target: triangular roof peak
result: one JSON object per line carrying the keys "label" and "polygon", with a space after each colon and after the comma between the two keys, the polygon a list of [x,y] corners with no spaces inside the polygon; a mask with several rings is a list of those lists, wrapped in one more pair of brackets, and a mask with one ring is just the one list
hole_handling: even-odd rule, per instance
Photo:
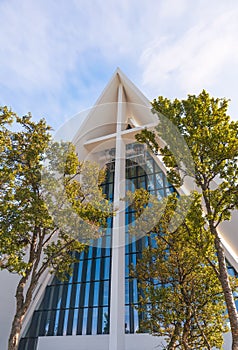
{"label": "triangular roof peak", "polygon": [[136,103],[141,104],[150,107],[150,103],[149,101],[142,93],[132,82],[122,71],[119,67],[117,67],[111,78],[106,86],[97,100],[95,104],[95,106],[99,104],[104,103],[118,102],[118,88],[121,83],[122,86],[124,91],[125,97],[126,100],[123,102]]}
{"label": "triangular roof peak", "polygon": [[[78,140],[82,138],[82,134],[87,135],[85,142],[87,138],[90,139],[105,136],[116,132],[116,126],[118,122],[117,109],[118,103],[123,103],[124,117],[123,123],[125,124],[125,129],[127,129],[130,123],[130,127],[137,126],[145,126],[154,123],[157,119],[151,112],[151,106],[149,101],[122,71],[119,67],[117,67],[111,78],[97,100],[94,106],[90,109],[88,114],[75,136],[73,142],[78,144]],[[123,93],[119,94],[119,88],[120,88]]]}

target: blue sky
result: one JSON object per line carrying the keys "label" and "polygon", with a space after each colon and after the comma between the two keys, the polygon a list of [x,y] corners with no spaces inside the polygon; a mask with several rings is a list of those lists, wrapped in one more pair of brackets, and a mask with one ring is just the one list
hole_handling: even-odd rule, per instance
{"label": "blue sky", "polygon": [[124,72],[142,91],[150,100],[160,95],[171,98],[183,98],[190,94],[197,94],[204,88],[213,96],[231,98],[229,113],[233,119],[238,119],[238,0],[117,0],[40,0],[0,0],[0,105],[7,105],[21,115],[30,111],[36,120],[43,116],[56,129],[68,119],[82,110],[92,106],[118,65]]}

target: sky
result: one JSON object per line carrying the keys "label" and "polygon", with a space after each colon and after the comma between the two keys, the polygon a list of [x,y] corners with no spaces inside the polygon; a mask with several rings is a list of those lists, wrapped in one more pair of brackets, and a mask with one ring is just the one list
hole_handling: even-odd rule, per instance
{"label": "sky", "polygon": [[43,117],[56,130],[70,118],[81,111],[91,107],[95,102],[118,66],[150,100],[160,95],[170,98],[185,98],[189,94],[198,94],[205,88],[212,96],[231,98],[229,112],[233,120],[238,120],[238,0],[109,0],[0,0],[0,105],[7,105],[20,115],[31,112],[35,121]]}

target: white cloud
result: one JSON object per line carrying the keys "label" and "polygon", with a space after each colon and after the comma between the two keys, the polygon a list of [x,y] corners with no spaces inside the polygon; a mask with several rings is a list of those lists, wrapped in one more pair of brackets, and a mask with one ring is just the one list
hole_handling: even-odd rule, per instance
{"label": "white cloud", "polygon": [[[161,88],[167,91],[170,89],[173,95],[176,90],[178,94],[197,92],[204,88],[218,89],[214,87],[218,84],[222,85],[222,81],[227,73],[228,68],[233,71],[234,80],[238,78],[238,47],[236,44],[237,40],[238,26],[237,18],[238,12],[237,4],[231,11],[228,7],[228,11],[215,10],[212,17],[209,11],[207,16],[205,10],[202,16],[198,17],[194,25],[183,32],[181,36],[174,33],[174,35],[165,36],[157,41],[153,40],[144,51],[140,58],[140,64],[143,69],[143,84],[150,92],[155,91],[159,92]],[[232,91],[227,85],[227,93]]]}
{"label": "white cloud", "polygon": [[75,0],[63,1],[43,0],[39,2],[31,0],[0,1],[0,103],[10,104],[20,113],[30,110],[35,114],[48,116],[54,125],[59,125],[65,117],[77,113],[78,109],[88,107],[94,102],[115,68],[119,65],[151,98],[160,93],[177,96],[204,87],[223,86],[224,95],[230,96],[231,87],[235,84],[232,80],[237,73],[235,72],[237,56],[236,35],[238,28],[236,23],[238,5],[232,0],[225,3],[221,0],[191,2],[190,0],[153,0],[149,1],[123,0],[119,1],[113,0]]}
{"label": "white cloud", "polygon": [[[74,99],[81,95],[81,100],[85,98],[87,88],[88,97],[97,85],[97,80],[92,87],[87,85],[100,77],[100,66],[111,64],[114,71],[120,58],[127,55],[129,60],[128,50],[134,34],[130,30],[130,21],[124,19],[122,13],[128,10],[128,1],[122,1],[116,5],[109,1],[105,1],[103,7],[100,1],[46,1],[37,2],[30,0],[14,1],[8,2],[0,2],[0,19],[1,23],[0,38],[0,84],[1,102],[5,100],[9,101],[9,95],[14,105],[18,99],[21,104],[27,103],[34,94],[38,94],[40,104],[41,96],[47,94],[46,102],[53,104],[58,103],[62,95],[75,103]],[[91,76],[96,69],[96,76]],[[107,74],[112,74],[111,69]],[[67,100],[64,105],[68,105]],[[83,105],[84,101],[79,103]]]}

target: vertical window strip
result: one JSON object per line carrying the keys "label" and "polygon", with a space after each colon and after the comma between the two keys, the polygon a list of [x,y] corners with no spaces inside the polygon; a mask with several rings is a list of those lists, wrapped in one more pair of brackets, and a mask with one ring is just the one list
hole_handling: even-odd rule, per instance
{"label": "vertical window strip", "polygon": [[[152,245],[154,245],[153,233],[139,239],[133,237],[126,231],[126,257],[125,255],[126,263],[126,268],[125,273],[126,273],[125,310],[125,333],[133,333],[140,329],[140,324],[143,319],[144,315],[138,312],[134,307],[134,305],[138,305],[138,300],[140,292],[138,285],[139,280],[130,278],[128,264],[136,264],[138,259],[142,258],[142,252],[145,247]],[[144,188],[161,200],[166,196],[175,191],[173,187],[169,183],[166,177],[151,155],[145,151],[144,154],[144,164],[142,158],[140,158],[141,164],[139,163],[133,162],[132,158],[127,161],[126,178],[128,191],[132,189],[132,183],[134,187],[133,190],[140,188]],[[132,223],[135,220],[133,211],[131,207],[126,207],[126,216],[125,220],[127,225]],[[127,145],[128,153],[132,154],[133,145]]]}

